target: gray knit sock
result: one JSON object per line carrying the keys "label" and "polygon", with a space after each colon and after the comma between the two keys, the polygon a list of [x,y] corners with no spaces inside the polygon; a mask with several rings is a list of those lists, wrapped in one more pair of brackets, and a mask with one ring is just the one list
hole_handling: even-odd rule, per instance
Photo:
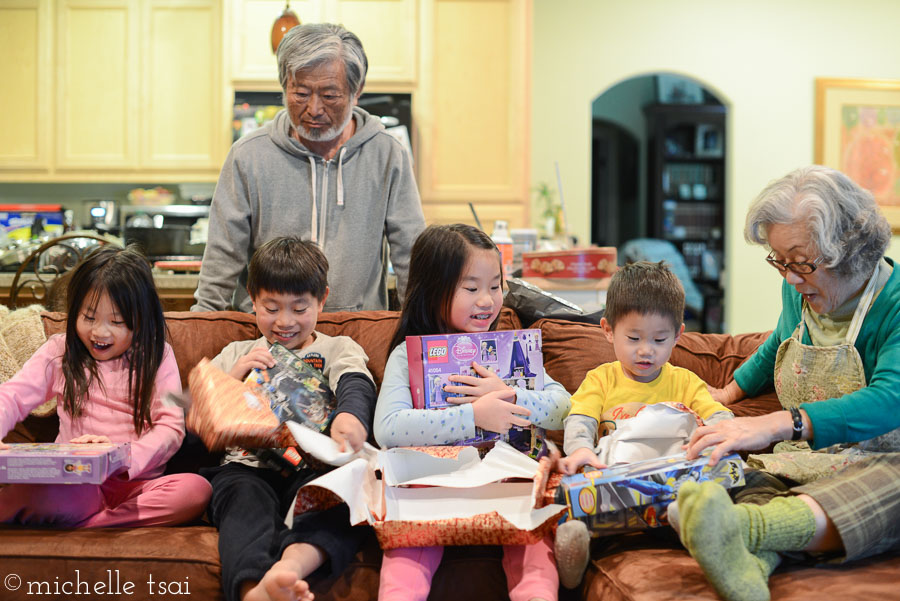
{"label": "gray knit sock", "polygon": [[560,581],[563,587],[570,589],[577,587],[581,581],[590,558],[590,534],[585,523],[579,520],[570,520],[557,527],[555,546],[555,554]]}

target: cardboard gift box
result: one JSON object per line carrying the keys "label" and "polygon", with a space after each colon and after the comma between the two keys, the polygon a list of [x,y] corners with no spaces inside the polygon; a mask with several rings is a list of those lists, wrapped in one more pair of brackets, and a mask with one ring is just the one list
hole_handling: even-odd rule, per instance
{"label": "cardboard gift box", "polygon": [[600,470],[591,470],[562,478],[556,493],[556,503],[565,503],[568,508],[566,519],[580,519],[586,523],[594,536],[614,534],[660,526],[665,523],[660,518],[671,501],[675,500],[678,489],[686,481],[714,481],[727,488],[744,485],[743,464],[737,453],[726,456],[713,467],[709,467],[707,455],[690,461],[682,454],[624,464]]}
{"label": "cardboard gift box", "polygon": [[[543,491],[536,491],[534,478],[540,464],[501,441],[481,459],[473,447],[437,447],[397,448],[380,452],[369,446],[361,456],[355,456],[339,467],[299,489],[291,516],[343,502],[349,505],[351,524],[372,524],[382,549],[414,546],[498,544],[533,544],[552,532],[558,519],[566,509],[563,505],[544,504]],[[299,443],[305,452],[319,455],[319,451],[310,449],[309,441],[312,436],[324,445],[334,444],[326,437],[310,432],[297,433]],[[296,432],[295,424],[288,424]]]}
{"label": "cardboard gift box", "polygon": [[8,449],[0,449],[0,483],[59,484],[101,484],[111,477],[129,468],[131,463],[130,443],[20,443],[10,444]]}
{"label": "cardboard gift box", "polygon": [[557,251],[543,251],[527,252],[522,255],[523,265],[522,278],[534,277],[572,279],[601,279],[611,277],[617,267],[617,251],[615,247],[588,247]]}
{"label": "cardboard gift box", "polygon": [[[524,329],[471,333],[413,336],[406,337],[409,370],[410,386],[414,409],[442,409],[455,406],[447,400],[458,395],[445,392],[442,387],[453,384],[449,379],[450,375],[477,375],[472,366],[473,361],[494,372],[508,385],[530,390],[543,390],[544,382],[543,359],[541,349],[541,332],[537,329]],[[538,444],[532,430],[513,429],[506,438],[521,450],[528,451]],[[464,445],[476,445],[503,438],[498,434],[477,429],[477,437],[458,443]]]}

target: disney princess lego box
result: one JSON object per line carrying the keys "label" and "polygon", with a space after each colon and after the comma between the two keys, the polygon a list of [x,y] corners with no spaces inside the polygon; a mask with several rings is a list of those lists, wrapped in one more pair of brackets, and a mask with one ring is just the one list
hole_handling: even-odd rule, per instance
{"label": "disney princess lego box", "polygon": [[101,484],[109,478],[129,468],[131,463],[130,443],[17,443],[9,444],[7,449],[0,449],[0,483],[63,484]]}
{"label": "disney princess lego box", "polygon": [[603,536],[656,527],[666,524],[662,517],[669,503],[675,500],[678,489],[685,481],[699,482],[709,480],[716,482],[726,488],[744,485],[743,461],[736,453],[722,458],[713,468],[708,465],[708,455],[689,460],[681,454],[613,466],[599,470],[593,469],[562,478],[556,493],[556,503],[568,505],[568,512],[564,519],[580,519],[586,523],[593,536]]}
{"label": "disney princess lego box", "polygon": [[[537,329],[523,329],[468,333],[416,336],[406,337],[409,368],[410,388],[415,409],[443,409],[454,406],[448,399],[459,395],[444,391],[445,386],[454,384],[448,379],[452,375],[478,376],[472,364],[477,363],[497,374],[507,385],[530,390],[544,390],[543,361],[541,349],[541,332]],[[510,430],[509,441],[516,448],[533,445],[532,432],[528,428],[528,432]],[[479,430],[475,439],[463,441],[458,444],[478,444],[503,438],[498,434]],[[523,438],[520,444],[516,438]]]}

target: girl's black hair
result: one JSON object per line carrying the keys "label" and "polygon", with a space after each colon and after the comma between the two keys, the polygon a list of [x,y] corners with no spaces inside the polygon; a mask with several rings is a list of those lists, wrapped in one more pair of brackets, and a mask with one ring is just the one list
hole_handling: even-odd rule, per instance
{"label": "girl's black hair", "polygon": [[110,244],[91,251],[72,271],[67,290],[67,302],[66,349],[61,363],[64,377],[63,408],[73,417],[81,417],[90,386],[96,380],[105,392],[105,388],[99,376],[96,362],[77,334],[77,319],[83,311],[95,309],[102,294],[106,293],[132,334],[132,344],[125,354],[129,365],[128,394],[132,400],[134,429],[139,436],[145,428],[152,427],[151,404],[157,372],[162,362],[165,347],[166,327],[161,303],[157,293],[148,261],[136,247],[130,246],[124,249]]}
{"label": "girl's black hair", "polygon": [[453,333],[449,321],[450,310],[453,298],[473,249],[492,250],[497,253],[498,267],[501,263],[499,251],[490,237],[478,228],[464,224],[434,225],[427,228],[418,236],[412,248],[406,294],[398,326],[390,343],[389,352],[405,341],[406,336],[414,336],[447,333]]}

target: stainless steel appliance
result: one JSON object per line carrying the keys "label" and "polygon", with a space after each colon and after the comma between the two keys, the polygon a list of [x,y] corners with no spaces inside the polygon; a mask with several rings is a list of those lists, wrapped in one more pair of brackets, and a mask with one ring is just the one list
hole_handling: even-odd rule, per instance
{"label": "stainless steel appliance", "polygon": [[119,224],[124,243],[137,243],[151,261],[196,261],[201,259],[206,245],[209,206],[195,205],[185,205],[143,206],[130,205],[119,207]]}

